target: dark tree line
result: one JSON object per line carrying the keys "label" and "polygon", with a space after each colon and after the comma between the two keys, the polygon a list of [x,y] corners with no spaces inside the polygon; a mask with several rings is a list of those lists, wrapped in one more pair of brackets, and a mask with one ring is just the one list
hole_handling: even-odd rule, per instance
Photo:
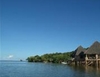
{"label": "dark tree line", "polygon": [[28,62],[49,62],[56,63],[60,63],[64,61],[66,62],[66,61],[71,59],[72,53],[73,52],[67,52],[63,53],[55,53],[45,54],[41,56],[37,55],[35,56],[31,56],[27,58]]}

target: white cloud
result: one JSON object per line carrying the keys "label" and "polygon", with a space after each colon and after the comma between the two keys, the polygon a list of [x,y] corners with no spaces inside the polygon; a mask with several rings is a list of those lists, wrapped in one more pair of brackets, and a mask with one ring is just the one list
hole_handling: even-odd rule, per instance
{"label": "white cloud", "polygon": [[14,57],[13,55],[9,55],[8,58],[10,59]]}

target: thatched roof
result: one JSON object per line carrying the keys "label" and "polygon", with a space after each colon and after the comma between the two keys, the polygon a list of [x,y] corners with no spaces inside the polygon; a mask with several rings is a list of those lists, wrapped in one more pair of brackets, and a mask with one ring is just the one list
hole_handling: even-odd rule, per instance
{"label": "thatched roof", "polygon": [[79,46],[75,51],[75,55],[81,55],[79,54],[85,51],[85,49],[81,46]]}
{"label": "thatched roof", "polygon": [[93,43],[88,50],[86,50],[85,54],[100,54],[100,43],[97,41]]}

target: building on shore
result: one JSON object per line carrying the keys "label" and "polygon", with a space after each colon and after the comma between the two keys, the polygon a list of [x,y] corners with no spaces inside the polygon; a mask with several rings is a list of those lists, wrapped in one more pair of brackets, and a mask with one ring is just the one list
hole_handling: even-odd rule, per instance
{"label": "building on shore", "polygon": [[100,67],[100,43],[97,41],[93,43],[88,50],[85,51],[85,64],[88,65],[94,65],[98,67],[99,65]]}
{"label": "building on shore", "polygon": [[83,64],[87,66],[93,66],[91,65],[99,67],[98,66],[100,67],[100,43],[97,41],[95,42],[88,48],[84,48],[81,46],[80,46],[73,52],[74,56],[74,60],[72,61],[76,64],[74,65],[80,64],[78,65]]}
{"label": "building on shore", "polygon": [[81,46],[80,46],[75,50],[74,55],[75,53],[74,60],[76,65],[82,63],[85,59],[85,54],[84,56],[85,49]]}

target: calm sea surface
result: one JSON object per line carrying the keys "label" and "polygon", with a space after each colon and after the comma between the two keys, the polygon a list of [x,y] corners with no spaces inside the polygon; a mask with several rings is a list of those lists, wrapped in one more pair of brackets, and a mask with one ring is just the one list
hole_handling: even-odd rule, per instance
{"label": "calm sea surface", "polygon": [[87,67],[81,67],[77,66],[79,67],[64,65],[60,64],[44,63],[30,63],[26,62],[10,61],[0,61],[0,77],[100,77],[100,68],[98,69],[89,67],[85,68]]}

